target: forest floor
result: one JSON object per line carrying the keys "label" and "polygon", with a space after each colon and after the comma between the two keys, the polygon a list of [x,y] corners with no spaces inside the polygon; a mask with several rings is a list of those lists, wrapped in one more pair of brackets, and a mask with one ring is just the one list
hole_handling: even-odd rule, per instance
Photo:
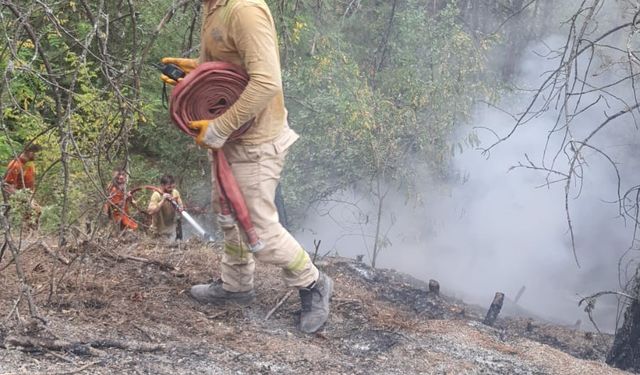
{"label": "forest floor", "polygon": [[256,278],[257,299],[253,305],[218,307],[201,305],[193,301],[186,292],[191,285],[218,279],[219,245],[190,240],[174,247],[135,238],[83,242],[77,245],[58,248],[45,240],[32,238],[24,241],[19,263],[32,290],[34,310],[30,315],[27,299],[20,296],[21,284],[11,255],[7,250],[0,262],[0,374],[302,374],[529,374],[586,375],[626,374],[606,365],[603,360],[613,337],[550,324],[533,319],[500,317],[492,327],[482,323],[486,310],[429,291],[426,283],[391,270],[372,269],[364,264],[346,258],[325,258],[317,261],[318,266],[335,280],[335,289],[328,323],[316,334],[303,334],[296,329],[300,306],[298,295],[284,287],[276,267],[258,264]]}

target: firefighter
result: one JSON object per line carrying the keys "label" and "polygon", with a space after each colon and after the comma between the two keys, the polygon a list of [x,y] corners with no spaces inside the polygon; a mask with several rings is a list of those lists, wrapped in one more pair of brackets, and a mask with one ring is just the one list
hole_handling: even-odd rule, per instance
{"label": "firefighter", "polygon": [[33,191],[35,187],[35,176],[36,178],[35,162],[36,154],[41,151],[41,146],[35,144],[31,144],[26,146],[20,155],[9,163],[3,181],[3,190],[10,194],[14,194],[17,190],[26,189]]}
{"label": "firefighter", "polygon": [[[281,267],[286,285],[298,289],[301,300],[300,330],[309,333],[317,331],[329,317],[329,302],[333,289],[333,281],[313,264],[308,254],[292,235],[279,223],[277,209],[274,203],[275,192],[289,147],[300,137],[288,125],[283,93],[277,36],[273,18],[264,0],[203,0],[200,59],[165,58],[161,61],[166,64],[175,64],[187,73],[196,68],[199,62],[222,61],[236,64],[244,68],[250,78],[247,86],[236,102],[223,114],[213,120],[192,121],[189,126],[199,133],[196,138],[197,143],[212,150],[223,150],[246,202],[255,229],[265,248],[254,253],[242,239],[237,223],[218,219],[224,234],[224,252],[221,263],[221,280],[210,284],[194,285],[189,292],[199,302],[217,304],[229,302],[248,303],[254,300],[254,259]],[[229,135],[252,118],[256,118],[253,125],[237,139],[227,142]],[[215,187],[211,202],[219,202]],[[162,75],[163,82],[175,84],[169,77]]]}
{"label": "firefighter", "polygon": [[129,206],[133,201],[132,196],[126,191],[127,175],[124,170],[115,170],[113,173],[111,184],[107,187],[107,201],[104,206],[104,211],[113,221],[116,231],[120,232],[124,230],[135,230],[138,228],[138,224],[130,217],[129,210]]}
{"label": "firefighter", "polygon": [[2,182],[2,190],[6,200],[20,190],[26,190],[30,191],[30,197],[25,196],[19,197],[17,201],[13,201],[12,205],[16,204],[23,207],[22,220],[30,229],[37,229],[42,208],[33,198],[33,193],[35,190],[36,170],[35,165],[36,154],[42,150],[41,146],[30,142],[19,155],[8,164],[7,169]]}
{"label": "firefighter", "polygon": [[151,196],[147,211],[151,216],[152,219],[151,230],[154,235],[165,240],[171,240],[172,238],[179,239],[177,230],[178,226],[179,214],[184,208],[179,191],[175,188],[176,184],[173,175],[165,174],[160,179],[160,191],[154,191]]}

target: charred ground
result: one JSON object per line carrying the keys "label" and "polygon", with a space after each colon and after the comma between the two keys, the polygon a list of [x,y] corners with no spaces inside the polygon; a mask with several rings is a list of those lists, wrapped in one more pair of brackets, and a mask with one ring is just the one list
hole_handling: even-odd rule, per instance
{"label": "charred ground", "polygon": [[284,287],[276,268],[259,263],[256,278],[257,301],[249,307],[229,306],[223,308],[201,305],[191,300],[184,291],[193,284],[216,279],[220,250],[217,245],[191,241],[173,247],[135,238],[126,239],[86,241],[59,249],[42,239],[31,239],[23,243],[20,263],[30,286],[39,318],[32,318],[25,297],[20,297],[21,286],[11,254],[5,254],[0,265],[0,374],[80,373],[103,374],[119,373],[134,374],[296,374],[301,373],[350,374],[624,374],[602,362],[612,338],[549,324],[529,318],[499,318],[493,328],[481,323],[487,310],[429,292],[426,283],[391,270],[372,269],[364,264],[345,258],[322,258],[316,262],[336,283],[330,319],[322,331],[314,335],[304,335],[296,329],[299,301],[297,294]]}

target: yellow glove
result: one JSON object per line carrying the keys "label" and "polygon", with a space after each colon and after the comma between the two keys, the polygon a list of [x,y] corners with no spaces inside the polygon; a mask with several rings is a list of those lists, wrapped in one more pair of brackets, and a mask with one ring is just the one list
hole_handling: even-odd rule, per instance
{"label": "yellow glove", "polygon": [[214,150],[218,150],[223,146],[227,139],[227,137],[221,134],[215,125],[213,120],[198,120],[196,121],[191,121],[188,125],[190,129],[197,130],[198,134],[195,141],[200,146],[209,148]]}
{"label": "yellow glove", "polygon": [[[178,66],[186,75],[193,70],[198,66],[198,59],[183,58],[165,57],[160,61],[164,64],[173,64]],[[161,73],[161,80],[166,83],[172,85],[178,84],[177,82],[169,77]]]}

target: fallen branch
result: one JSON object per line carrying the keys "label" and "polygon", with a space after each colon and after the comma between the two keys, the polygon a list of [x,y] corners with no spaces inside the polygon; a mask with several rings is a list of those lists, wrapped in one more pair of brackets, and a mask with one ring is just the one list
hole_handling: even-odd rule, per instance
{"label": "fallen branch", "polygon": [[55,352],[53,351],[47,350],[47,354],[48,354],[65,362],[69,363],[73,363],[75,362],[71,359]]}
{"label": "fallen branch", "polygon": [[65,340],[55,339],[40,338],[25,336],[10,336],[5,339],[5,343],[12,346],[24,348],[28,350],[33,350],[44,349],[54,351],[63,351],[72,353],[78,355],[85,355],[100,356],[104,354],[102,350],[97,350],[111,348],[125,350],[135,352],[153,352],[163,350],[164,346],[157,344],[151,344],[139,342],[128,342],[106,339],[102,339],[85,342],[70,342]]}
{"label": "fallen branch", "polygon": [[89,345],[78,343],[73,343],[63,340],[39,338],[23,336],[10,336],[5,339],[5,344],[8,346],[20,347],[28,351],[39,350],[63,351],[72,353],[78,355],[84,355],[101,356],[103,352],[93,348]]}
{"label": "fallen branch", "polygon": [[12,308],[4,320],[5,323],[8,322],[11,317],[16,310],[21,300],[23,295],[21,293],[16,300],[13,307]]}
{"label": "fallen branch", "polygon": [[205,315],[207,319],[212,320],[213,320],[228,313],[227,309],[212,315]]}
{"label": "fallen branch", "polygon": [[178,269],[172,265],[161,261],[144,258],[128,255],[122,255],[114,252],[104,253],[109,257],[116,260],[125,259],[153,265],[158,266],[162,270],[174,271],[178,271]]}
{"label": "fallen branch", "polygon": [[95,340],[88,343],[92,348],[96,348],[103,349],[112,348],[131,351],[136,352],[154,352],[163,350],[164,346],[160,344],[152,344],[141,342],[131,341],[133,342],[124,342],[115,340],[107,339],[103,339],[99,340]]}
{"label": "fallen branch", "polygon": [[[18,252],[20,253],[18,254],[23,255],[27,253],[27,252],[32,250],[35,248],[34,243],[31,243]],[[0,267],[0,272],[2,272],[13,264],[15,260],[16,259],[12,257],[1,269]],[[11,248],[12,244],[7,242],[10,250],[11,250]],[[12,255],[13,257],[13,253],[11,253]]]}
{"label": "fallen branch", "polygon": [[143,333],[150,341],[154,341],[154,338],[143,328],[136,324],[133,324],[132,322],[133,327],[134,327]]}
{"label": "fallen branch", "polygon": [[55,373],[55,375],[69,375],[79,373],[87,369],[88,368],[97,364],[99,364],[103,361],[95,361],[86,364],[77,369],[64,372]]}
{"label": "fallen branch", "polygon": [[268,320],[275,311],[290,297],[294,290],[290,290],[285,294],[281,300],[277,303],[275,307],[271,309],[265,317],[264,319],[265,321]]}
{"label": "fallen branch", "polygon": [[365,306],[364,302],[360,299],[340,298],[332,298],[332,306],[335,305],[335,309],[340,309],[342,306],[347,305],[351,305],[355,304],[361,306],[358,308],[362,308]]}
{"label": "fallen branch", "polygon": [[53,252],[49,246],[44,242],[40,240],[40,246],[41,244],[47,254],[57,259],[62,263],[66,265],[70,265],[70,261],[67,258],[56,252]]}

